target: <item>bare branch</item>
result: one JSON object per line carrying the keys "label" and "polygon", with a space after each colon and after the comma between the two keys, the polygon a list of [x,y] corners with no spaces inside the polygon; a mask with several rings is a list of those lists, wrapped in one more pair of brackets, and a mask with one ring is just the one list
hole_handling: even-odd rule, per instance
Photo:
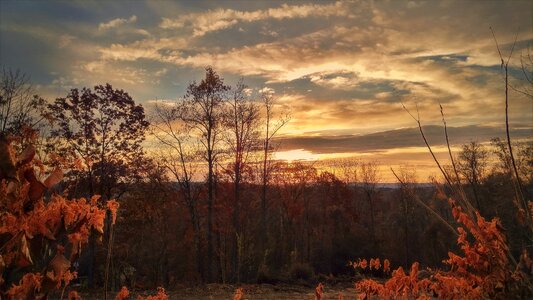
{"label": "bare branch", "polygon": [[[442,223],[451,231],[457,236],[459,235],[455,228],[445,220],[436,212],[419,198],[418,195],[414,194],[415,195],[411,195],[416,202],[427,210],[438,220]],[[399,181],[402,186],[406,186],[406,185],[395,172],[393,168],[391,167],[390,169],[395,177]]]}

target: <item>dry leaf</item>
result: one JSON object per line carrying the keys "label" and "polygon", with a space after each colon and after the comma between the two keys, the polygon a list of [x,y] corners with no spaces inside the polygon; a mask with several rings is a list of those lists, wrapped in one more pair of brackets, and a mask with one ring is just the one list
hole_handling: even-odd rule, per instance
{"label": "dry leaf", "polygon": [[54,257],[50,262],[49,266],[51,267],[55,276],[55,281],[56,281],[60,280],[63,275],[70,267],[70,262],[64,255],[57,253]]}
{"label": "dry leaf", "polygon": [[25,179],[29,182],[30,186],[29,188],[29,192],[28,196],[32,202],[36,201],[41,198],[46,190],[46,188],[36,177],[34,173],[34,170],[32,168],[25,171],[24,174]]}
{"label": "dry leaf", "polygon": [[57,168],[45,179],[44,184],[46,187],[50,188],[59,183],[63,178],[63,171],[59,168]]}
{"label": "dry leaf", "polygon": [[19,166],[28,163],[33,160],[33,159],[35,155],[35,148],[31,145],[27,147],[20,154],[17,159],[18,163]]}
{"label": "dry leaf", "polygon": [[68,295],[68,299],[71,300],[82,300],[81,296],[75,291],[70,291]]}
{"label": "dry leaf", "polygon": [[19,267],[23,267],[28,266],[33,264],[33,263],[28,245],[27,240],[25,235],[23,234],[21,237],[19,247],[19,258],[17,264],[18,262]]}

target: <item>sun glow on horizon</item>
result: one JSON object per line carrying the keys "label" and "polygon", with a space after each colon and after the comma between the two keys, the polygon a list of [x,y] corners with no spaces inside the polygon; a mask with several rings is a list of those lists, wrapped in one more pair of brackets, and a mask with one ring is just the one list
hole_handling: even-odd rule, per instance
{"label": "sun glow on horizon", "polygon": [[297,150],[279,151],[274,153],[274,158],[277,160],[282,160],[290,162],[297,161],[310,161],[317,160],[321,159],[319,154],[315,154],[310,151],[309,151],[302,149],[295,149]]}

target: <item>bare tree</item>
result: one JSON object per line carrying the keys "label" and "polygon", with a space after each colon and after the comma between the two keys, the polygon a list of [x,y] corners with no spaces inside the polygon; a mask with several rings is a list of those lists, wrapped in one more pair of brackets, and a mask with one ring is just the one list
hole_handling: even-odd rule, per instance
{"label": "bare tree", "polygon": [[463,145],[462,150],[459,154],[458,165],[459,172],[469,184],[472,188],[474,199],[476,203],[477,209],[481,211],[482,209],[480,201],[479,188],[482,179],[484,175],[487,164],[488,153],[484,147],[476,141],[471,142]]}
{"label": "bare tree", "polygon": [[377,185],[380,179],[378,172],[378,166],[376,162],[364,162],[360,164],[360,173],[361,187],[364,193],[368,203],[370,211],[371,222],[370,226],[371,238],[373,243],[377,245],[376,235],[375,228],[375,211],[374,207],[377,194]]}
{"label": "bare tree", "polygon": [[517,84],[513,84],[509,83],[509,87],[515,91],[525,96],[531,100],[533,100],[533,57],[531,54],[529,46],[527,52],[521,54],[520,59],[521,66],[520,67],[522,71],[523,77],[517,80]]}
{"label": "bare tree", "polygon": [[233,181],[234,190],[233,224],[235,232],[233,254],[233,272],[236,277],[236,281],[240,283],[240,270],[242,249],[240,249],[241,241],[243,237],[240,221],[241,201],[241,194],[243,175],[243,171],[248,163],[250,155],[256,146],[258,141],[259,113],[259,108],[257,104],[247,97],[246,92],[247,86],[240,80],[232,91],[230,99],[227,104],[224,116],[224,125],[227,131],[226,138],[226,144],[229,151],[233,158],[230,175]]}
{"label": "bare tree", "polygon": [[158,160],[167,171],[171,174],[178,184],[178,192],[181,196],[188,211],[193,232],[194,247],[197,271],[201,281],[205,281],[202,251],[202,243],[199,208],[200,189],[194,184],[193,179],[197,170],[196,158],[197,148],[188,130],[180,120],[180,114],[179,109],[176,105],[161,103],[156,103],[154,106],[151,124],[151,133],[163,146]]}
{"label": "bare tree", "polygon": [[416,171],[412,168],[403,167],[399,169],[398,179],[400,186],[399,190],[400,196],[401,206],[401,213],[403,217],[404,237],[405,259],[404,265],[409,266],[411,262],[410,254],[411,232],[411,225],[413,220],[414,206],[414,199],[412,199],[416,197],[417,190],[416,183]]}
{"label": "bare tree", "polygon": [[352,184],[357,182],[358,176],[358,170],[360,162],[358,159],[352,158],[344,158],[336,160],[335,168],[336,167],[338,173],[337,177],[344,181],[347,184]]}
{"label": "bare tree", "polygon": [[28,75],[18,70],[14,71],[10,69],[3,69],[0,81],[0,133],[16,133],[21,131],[24,126],[32,128],[36,126],[43,118],[40,114],[40,109],[44,107],[46,101],[33,93],[35,92]]}
{"label": "bare tree", "polygon": [[261,224],[260,228],[263,236],[260,238],[262,251],[265,250],[264,244],[267,238],[267,208],[268,204],[267,195],[267,191],[271,176],[272,158],[273,148],[272,143],[273,139],[281,128],[285,126],[290,120],[290,115],[284,114],[275,121],[275,114],[274,110],[275,104],[275,97],[270,93],[262,93],[262,99],[264,111],[264,118],[263,122],[264,130],[262,141],[262,150],[263,154],[261,176]]}
{"label": "bare tree", "polygon": [[207,184],[207,266],[208,269],[207,278],[208,282],[213,280],[213,257],[214,253],[213,240],[214,225],[215,177],[214,169],[219,154],[218,145],[220,141],[220,135],[222,131],[223,107],[230,87],[224,84],[223,79],[210,67],[206,67],[205,78],[198,83],[194,82],[189,85],[185,96],[180,106],[180,117],[190,129],[193,135],[197,136],[199,141],[203,148],[204,154],[203,158],[208,165]]}

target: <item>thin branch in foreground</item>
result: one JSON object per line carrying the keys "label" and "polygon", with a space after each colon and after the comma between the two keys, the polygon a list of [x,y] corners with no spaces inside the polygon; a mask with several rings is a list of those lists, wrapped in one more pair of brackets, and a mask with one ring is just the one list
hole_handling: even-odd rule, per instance
{"label": "thin branch in foreground", "polygon": [[[421,200],[416,194],[411,195],[415,201],[420,205],[430,212],[433,216],[447,227],[451,231],[457,236],[459,236],[459,235],[455,228],[445,220],[435,211]],[[392,167],[390,168],[393,174],[400,183],[401,185],[405,187],[406,185],[399,177],[395,172],[393,168]]]}
{"label": "thin branch in foreground", "polygon": [[500,58],[502,62],[502,67],[504,71],[505,87],[505,122],[507,143],[514,174],[514,181],[515,191],[517,198],[519,198],[523,209],[526,215],[529,227],[532,228],[530,210],[527,201],[524,196],[522,183],[519,175],[518,170],[512,149],[512,145],[510,136],[509,123],[509,93],[508,70],[508,65],[514,49],[517,40],[518,34],[516,36],[513,44],[508,58],[505,64],[503,58],[501,51],[500,51],[498,42],[495,35],[494,30],[490,27]]}
{"label": "thin branch in foreground", "polygon": [[449,140],[449,136],[447,130],[447,124],[445,119],[442,105],[439,102],[440,111],[442,118],[442,123],[443,121],[445,135],[447,147],[452,166],[456,177],[457,184],[460,184],[460,180],[456,166],[451,150]]}
{"label": "thin branch in foreground", "polygon": [[472,219],[475,219],[475,210],[469,201],[468,201],[463,193],[455,187],[450,178],[446,172],[441,165],[439,161],[433,151],[426,137],[421,124],[420,118],[420,114],[417,106],[417,117],[413,117],[415,116],[407,109],[402,102],[402,106],[411,117],[417,122],[419,130],[424,142],[432,157],[449,186],[454,190],[455,194],[459,196],[459,199],[461,204]]}

